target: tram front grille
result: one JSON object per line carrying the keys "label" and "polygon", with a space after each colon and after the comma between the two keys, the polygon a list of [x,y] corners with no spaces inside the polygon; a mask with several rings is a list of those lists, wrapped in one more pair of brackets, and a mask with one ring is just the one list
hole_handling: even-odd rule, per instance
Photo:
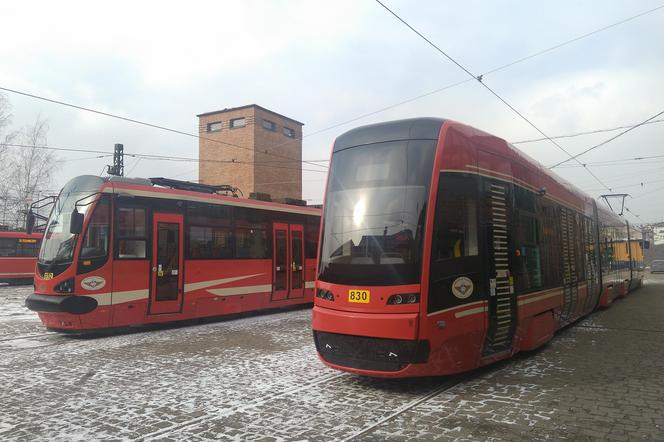
{"label": "tram front grille", "polygon": [[324,332],[314,331],[314,338],[317,350],[323,359],[332,364],[350,368],[391,372],[400,370],[410,363],[425,363],[428,359],[430,349],[428,341],[390,339],[348,335]]}

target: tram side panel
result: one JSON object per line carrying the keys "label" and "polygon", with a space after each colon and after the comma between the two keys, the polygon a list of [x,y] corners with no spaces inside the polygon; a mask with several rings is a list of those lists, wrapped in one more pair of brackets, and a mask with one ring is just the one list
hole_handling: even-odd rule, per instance
{"label": "tram side panel", "polygon": [[0,232],[0,283],[19,284],[29,284],[33,282],[36,262],[42,235],[37,233],[29,234],[22,232]]}
{"label": "tram side panel", "polygon": [[[481,188],[481,181],[476,169],[464,172],[465,165],[477,166],[475,151],[463,136],[450,131],[440,137],[445,141],[439,143],[430,188],[429,211],[423,255],[422,296],[420,307],[421,323],[420,339],[430,341],[429,363],[434,370],[449,373],[465,371],[479,366],[482,350],[486,340],[488,292],[486,261],[487,253],[484,246],[488,239],[482,226],[485,221],[478,201],[484,192]],[[451,157],[455,161],[446,161]]]}
{"label": "tram side panel", "polygon": [[[66,185],[60,197],[67,206],[66,213],[56,213],[51,228],[52,247],[47,251],[51,261],[39,264],[35,274],[35,292],[26,299],[26,307],[36,311],[47,328],[62,330],[85,330],[182,320],[311,302],[313,298],[313,277],[319,218],[312,209],[292,209],[270,204],[239,201],[217,196],[196,199],[210,201],[204,205],[187,200],[186,195],[172,194],[165,190],[155,191],[144,184],[114,191],[113,183],[94,177],[76,177]],[[283,264],[286,286],[279,300],[275,296],[274,265],[271,229],[276,223],[280,219],[291,232],[283,248],[287,262]],[[79,233],[70,232],[70,221],[78,209],[82,224]],[[138,196],[126,195],[133,190]],[[203,207],[205,214],[197,213]]]}
{"label": "tram side panel", "polygon": [[[503,140],[455,123],[444,122],[441,127],[430,181],[425,233],[423,240],[420,286],[399,286],[387,278],[371,283],[362,274],[352,281],[343,281],[330,269],[341,262],[352,275],[376,257],[364,252],[376,236],[350,237],[353,241],[340,241],[330,233],[344,232],[343,219],[352,234],[364,215],[361,196],[348,194],[345,200],[339,197],[344,191],[358,187],[358,173],[352,173],[357,164],[375,167],[381,160],[369,154],[381,143],[396,143],[387,136],[403,136],[401,127],[410,124],[423,134],[430,121],[423,119],[373,125],[352,131],[335,142],[330,173],[334,175],[333,185],[328,184],[321,261],[313,318],[314,336],[321,360],[332,367],[374,376],[396,377],[456,373],[507,358],[522,350],[531,350],[549,341],[557,329],[573,322],[593,310],[601,294],[614,286],[608,282],[604,291],[600,286],[601,253],[608,254],[608,248],[597,244],[598,225],[593,200],[557,180],[540,166],[523,158]],[[419,290],[419,315],[409,305],[390,305],[391,293],[405,293],[409,290]],[[371,302],[364,306],[348,300],[357,286],[371,291]],[[398,351],[381,353],[373,347],[380,341],[394,340],[394,348],[411,349],[404,358]],[[617,238],[619,227],[607,224],[610,219],[599,225],[603,237]],[[623,276],[618,266],[605,266],[605,281]],[[336,203],[347,212],[331,216],[329,212]],[[386,241],[388,229],[381,227],[382,241]],[[354,163],[344,162],[344,156],[354,156]],[[325,243],[337,240],[333,247]],[[344,206],[336,200],[349,202]]]}

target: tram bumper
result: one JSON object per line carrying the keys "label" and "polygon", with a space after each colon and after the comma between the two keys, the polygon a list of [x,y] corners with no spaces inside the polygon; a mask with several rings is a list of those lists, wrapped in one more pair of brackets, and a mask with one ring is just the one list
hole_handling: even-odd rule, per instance
{"label": "tram bumper", "polygon": [[60,295],[44,295],[33,293],[26,298],[25,302],[25,306],[30,310],[38,312],[47,312],[68,313],[78,315],[85,314],[91,312],[97,308],[98,303],[96,299],[88,296]]}
{"label": "tram bumper", "polygon": [[423,363],[427,362],[430,351],[429,341],[417,339],[418,329],[418,313],[385,314],[381,313],[362,313],[339,311],[315,306],[313,313],[313,324],[315,344],[320,357],[328,365],[341,369],[371,376],[382,376],[402,371],[411,364]]}

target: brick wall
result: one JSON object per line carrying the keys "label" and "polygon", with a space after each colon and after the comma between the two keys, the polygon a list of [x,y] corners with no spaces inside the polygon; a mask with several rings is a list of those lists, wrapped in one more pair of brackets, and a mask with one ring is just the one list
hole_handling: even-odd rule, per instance
{"label": "brick wall", "polygon": [[[199,139],[199,181],[205,184],[229,184],[238,187],[247,198],[251,192],[267,192],[274,198],[290,197],[300,199],[302,194],[302,128],[301,124],[255,106],[248,106],[199,116],[199,135],[205,139]],[[230,128],[230,121],[237,118],[245,118],[246,126],[241,128]],[[208,124],[221,123],[220,130],[208,132]],[[264,119],[275,124],[273,129],[263,127]],[[241,149],[209,140],[214,140],[249,148]],[[284,127],[293,130],[293,138],[289,137],[284,134]]]}

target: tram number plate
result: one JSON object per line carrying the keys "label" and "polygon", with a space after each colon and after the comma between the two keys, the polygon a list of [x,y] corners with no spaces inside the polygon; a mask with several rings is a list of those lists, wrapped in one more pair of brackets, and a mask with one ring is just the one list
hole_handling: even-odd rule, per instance
{"label": "tram number plate", "polygon": [[52,280],[54,278],[54,274],[50,272],[45,272],[44,275],[44,280]]}
{"label": "tram number plate", "polygon": [[349,290],[348,295],[348,301],[354,303],[370,303],[370,290]]}

